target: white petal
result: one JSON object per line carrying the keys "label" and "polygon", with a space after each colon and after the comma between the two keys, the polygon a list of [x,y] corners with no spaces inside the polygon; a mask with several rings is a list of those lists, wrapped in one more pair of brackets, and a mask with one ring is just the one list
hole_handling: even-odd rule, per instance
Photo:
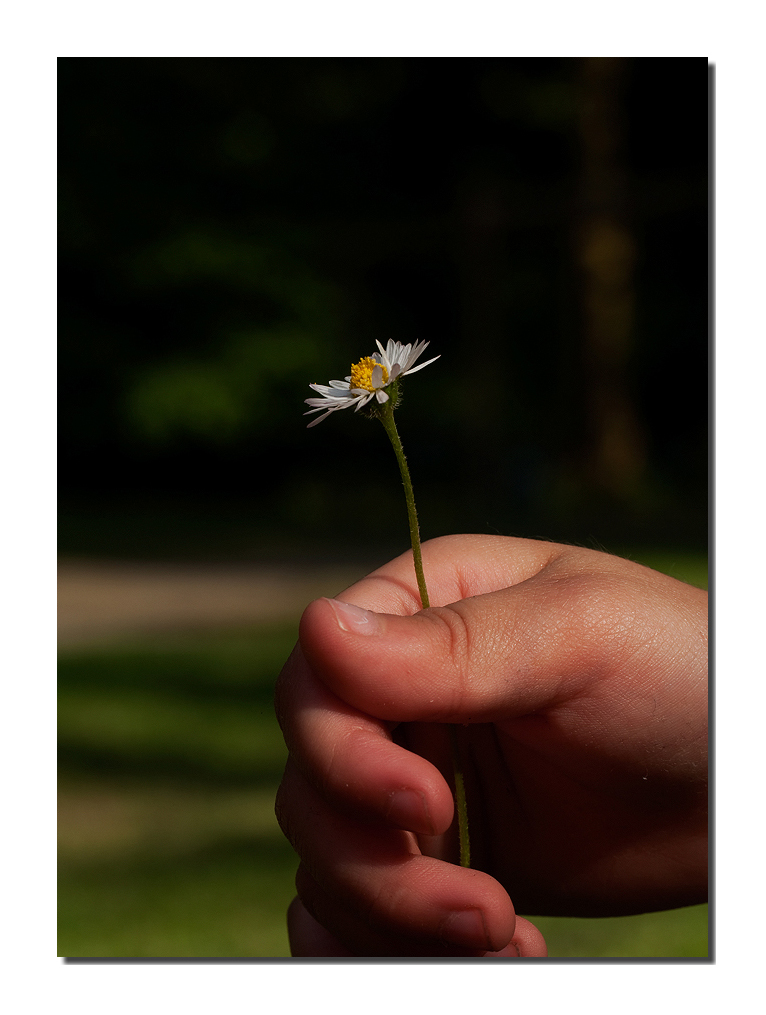
{"label": "white petal", "polygon": [[419,342],[414,344],[414,346],[408,346],[406,352],[406,356],[403,361],[403,368],[405,372],[416,362],[429,343],[427,342]]}
{"label": "white petal", "polygon": [[348,403],[351,399],[351,392],[346,395],[341,396],[325,395],[321,398],[313,398],[305,399],[306,404],[321,406],[325,406],[329,404],[333,404],[338,406],[342,406]]}
{"label": "white petal", "polygon": [[309,387],[326,397],[346,397],[349,389],[347,384],[333,381],[330,386],[315,384],[310,384]]}
{"label": "white petal", "polygon": [[347,407],[354,403],[348,400],[311,399],[306,399],[305,403],[315,407],[308,411],[313,412],[322,410],[333,411]]}
{"label": "white petal", "polygon": [[373,354],[374,358],[385,366],[387,371],[390,373],[392,366],[390,359],[380,342],[381,341],[375,340],[380,352]]}
{"label": "white petal", "polygon": [[332,413],[334,411],[331,409],[327,411],[327,412],[313,420],[307,425],[307,429],[312,427],[315,426]]}
{"label": "white petal", "polygon": [[440,358],[441,354],[425,362],[406,371],[403,376],[409,375],[420,370],[434,362],[439,358]]}
{"label": "white petal", "polygon": [[341,404],[343,400],[332,398],[328,396],[325,396],[321,398],[309,398],[304,400],[306,405],[307,404],[320,407],[326,407],[330,404]]}
{"label": "white petal", "polygon": [[356,407],[355,411],[359,411],[359,409],[366,405],[375,394],[375,392],[365,392],[365,397],[360,399]]}
{"label": "white petal", "polygon": [[387,401],[389,397],[385,390],[379,389],[375,393],[378,402],[381,404]]}
{"label": "white petal", "polygon": [[428,345],[428,342],[418,342],[413,347],[407,358],[407,360],[404,368],[405,372],[411,368],[420,357]]}
{"label": "white petal", "polygon": [[377,389],[381,387],[383,382],[383,367],[379,364],[373,368],[371,375],[371,381],[373,388]]}

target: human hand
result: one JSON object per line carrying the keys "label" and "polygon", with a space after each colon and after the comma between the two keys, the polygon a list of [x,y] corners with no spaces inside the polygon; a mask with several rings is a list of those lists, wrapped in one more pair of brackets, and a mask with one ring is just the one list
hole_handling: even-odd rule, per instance
{"label": "human hand", "polygon": [[[342,601],[375,613],[350,612],[336,601],[317,600],[303,614],[299,643],[279,678],[276,707],[291,755],[277,802],[279,821],[302,859],[289,924],[294,955],[545,955],[545,947],[535,927],[515,917],[509,894],[524,913],[582,916],[618,915],[698,903],[706,897],[707,766],[706,737],[706,593],[623,559],[584,549],[507,537],[453,536],[424,543],[423,558],[433,608],[421,612],[410,553],[392,561],[342,594]],[[446,722],[458,724],[464,760],[474,870],[445,862],[457,858]]]}

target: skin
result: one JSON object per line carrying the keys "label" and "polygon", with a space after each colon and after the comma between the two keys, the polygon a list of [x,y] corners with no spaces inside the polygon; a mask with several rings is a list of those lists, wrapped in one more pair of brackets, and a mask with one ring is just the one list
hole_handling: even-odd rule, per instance
{"label": "skin", "polygon": [[[466,535],[440,538],[422,545],[432,609],[420,611],[411,553],[395,559],[341,594],[338,600],[316,600],[303,613],[298,644],[277,681],[276,709],[290,754],[276,803],[279,823],[301,858],[288,924],[294,956],[545,956],[540,931],[514,913],[574,916],[623,915],[701,903],[707,896],[707,593],[641,566],[597,551],[511,537]],[[457,724],[468,794],[473,869],[458,867],[447,723]]]}

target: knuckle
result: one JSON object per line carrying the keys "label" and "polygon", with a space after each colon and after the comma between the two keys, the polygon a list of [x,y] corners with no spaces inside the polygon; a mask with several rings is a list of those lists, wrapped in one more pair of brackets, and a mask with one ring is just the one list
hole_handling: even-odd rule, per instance
{"label": "knuckle", "polygon": [[417,894],[413,894],[412,885],[400,877],[380,877],[377,884],[367,886],[365,893],[356,900],[356,906],[359,917],[370,930],[378,934],[398,934],[412,930],[411,921],[418,909]]}
{"label": "knuckle", "polygon": [[432,610],[432,616],[441,626],[447,655],[451,663],[453,680],[453,698],[450,708],[458,707],[464,698],[470,675],[473,644],[471,629],[460,609],[460,604]]}
{"label": "knuckle", "polygon": [[290,830],[289,808],[287,804],[285,790],[283,781],[278,788],[275,799],[274,809],[276,818],[280,828],[287,838],[291,841]]}
{"label": "knuckle", "polygon": [[274,808],[277,821],[281,830],[298,855],[302,856],[304,852],[304,835],[299,829],[303,824],[300,819],[303,809],[299,805],[296,809],[294,780],[291,776],[289,761],[283,779],[277,791]]}
{"label": "knuckle", "polygon": [[283,669],[277,679],[274,691],[274,711],[280,728],[284,733],[288,718],[288,703],[286,691],[286,678],[285,669]]}
{"label": "knuckle", "polygon": [[446,640],[448,654],[456,659],[463,659],[467,654],[470,642],[469,628],[457,605],[455,606],[435,608],[430,611],[434,620],[440,624]]}
{"label": "knuckle", "polygon": [[624,587],[616,576],[603,569],[595,569],[591,566],[576,571],[554,576],[551,586],[548,615],[549,635],[556,635],[564,654],[574,652],[580,662],[597,669],[604,659],[613,657],[615,649],[622,648],[630,639],[632,629],[635,625],[635,607],[628,605]]}
{"label": "knuckle", "polygon": [[273,702],[276,718],[284,734],[289,730],[292,716],[295,710],[297,697],[300,692],[302,668],[302,663],[299,645],[296,644],[278,676],[275,685]]}

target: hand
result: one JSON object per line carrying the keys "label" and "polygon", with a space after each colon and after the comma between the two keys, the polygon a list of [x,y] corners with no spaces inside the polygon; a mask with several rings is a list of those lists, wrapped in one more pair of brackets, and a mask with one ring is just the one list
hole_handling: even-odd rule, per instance
{"label": "hand", "polygon": [[[294,954],[309,955],[545,955],[545,946],[535,927],[516,917],[508,894],[524,913],[577,916],[620,915],[704,902],[707,884],[706,593],[639,565],[598,552],[538,541],[488,536],[452,536],[423,544],[424,567],[432,602],[439,606],[421,612],[410,553],[395,559],[333,600],[319,600],[309,605],[301,621],[300,641],[278,680],[277,708],[290,756],[276,806],[281,826],[302,858],[289,925]],[[457,867],[447,723],[458,724],[466,773],[473,870]]]}

